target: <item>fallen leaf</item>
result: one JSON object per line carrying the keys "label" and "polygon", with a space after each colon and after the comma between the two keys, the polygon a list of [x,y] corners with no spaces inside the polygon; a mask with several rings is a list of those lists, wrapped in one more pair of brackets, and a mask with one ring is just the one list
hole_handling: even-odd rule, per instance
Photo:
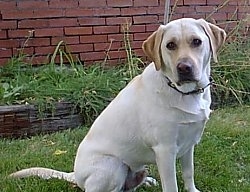
{"label": "fallen leaf", "polygon": [[57,150],[54,152],[54,155],[61,155],[67,153],[67,151]]}

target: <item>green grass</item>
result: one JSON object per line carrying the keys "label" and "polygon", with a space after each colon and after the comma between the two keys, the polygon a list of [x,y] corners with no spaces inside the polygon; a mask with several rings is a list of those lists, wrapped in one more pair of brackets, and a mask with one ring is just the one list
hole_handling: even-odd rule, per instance
{"label": "green grass", "polygon": [[[220,109],[213,112],[209,121],[201,142],[196,148],[195,152],[196,186],[204,192],[248,192],[250,188],[250,134],[250,107],[244,107]],[[29,139],[17,140],[0,139],[0,155],[1,159],[0,166],[0,180],[1,192],[20,192],[18,191],[32,192],[65,191],[74,192],[81,191],[65,181],[61,181],[54,179],[45,181],[38,178],[31,178],[19,180],[6,178],[7,175],[14,171],[32,166],[43,166],[65,171],[71,171],[73,168],[74,159],[77,147],[87,131],[87,127],[81,127],[73,130],[69,130],[49,135],[39,136],[33,137]],[[151,188],[141,187],[139,192],[145,191],[150,192],[161,191],[161,187],[153,187]],[[159,180],[159,176],[155,166],[150,166],[150,173]],[[180,191],[183,192],[183,185],[180,174],[180,168],[178,165],[178,178]],[[57,154],[58,150],[62,152]]]}

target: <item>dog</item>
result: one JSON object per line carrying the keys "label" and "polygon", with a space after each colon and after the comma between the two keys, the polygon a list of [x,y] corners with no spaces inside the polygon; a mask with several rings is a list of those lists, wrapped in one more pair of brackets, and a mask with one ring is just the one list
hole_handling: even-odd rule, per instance
{"label": "dog", "polygon": [[146,164],[156,164],[159,172],[163,192],[178,192],[176,173],[176,159],[180,158],[183,173],[184,187],[189,192],[199,192],[194,183],[194,172],[193,157],[194,147],[200,140],[206,123],[209,118],[211,101],[210,92],[210,58],[217,62],[217,54],[219,49],[225,41],[226,35],[224,30],[202,19],[182,18],[161,26],[145,40],[142,46],[145,53],[153,62],[146,67],[141,75],[136,76],[117,96],[104,110],[95,121],[78,148],[75,160],[74,172],[67,173],[45,168],[36,167],[19,171],[9,176],[20,178],[35,175],[45,178],[60,178],[75,183],[83,190],[87,192],[131,192],[144,182],[154,182],[153,178],[147,177]]}

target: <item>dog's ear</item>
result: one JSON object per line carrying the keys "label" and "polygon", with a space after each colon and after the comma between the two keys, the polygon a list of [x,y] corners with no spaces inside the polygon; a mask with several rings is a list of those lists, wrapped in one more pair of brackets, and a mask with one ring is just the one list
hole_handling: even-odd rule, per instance
{"label": "dog's ear", "polygon": [[211,48],[214,61],[217,63],[218,62],[217,57],[217,53],[220,47],[224,44],[226,37],[226,32],[222,29],[215,25],[207,22],[203,19],[199,19],[198,22],[200,23],[204,30],[206,34],[209,38]]}
{"label": "dog's ear", "polygon": [[161,43],[163,35],[163,27],[160,26],[157,31],[156,31],[147,38],[143,43],[142,48],[145,54],[154,62],[156,70],[160,70],[162,64],[161,47]]}

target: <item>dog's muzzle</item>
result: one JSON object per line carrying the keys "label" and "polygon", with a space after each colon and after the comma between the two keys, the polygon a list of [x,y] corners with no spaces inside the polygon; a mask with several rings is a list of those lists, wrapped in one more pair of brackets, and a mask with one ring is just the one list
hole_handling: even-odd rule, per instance
{"label": "dog's muzzle", "polygon": [[185,59],[181,59],[178,63],[177,66],[178,80],[179,78],[178,84],[180,85],[184,83],[191,82],[195,82],[196,80],[194,76],[194,65],[192,60],[187,58],[183,58]]}

